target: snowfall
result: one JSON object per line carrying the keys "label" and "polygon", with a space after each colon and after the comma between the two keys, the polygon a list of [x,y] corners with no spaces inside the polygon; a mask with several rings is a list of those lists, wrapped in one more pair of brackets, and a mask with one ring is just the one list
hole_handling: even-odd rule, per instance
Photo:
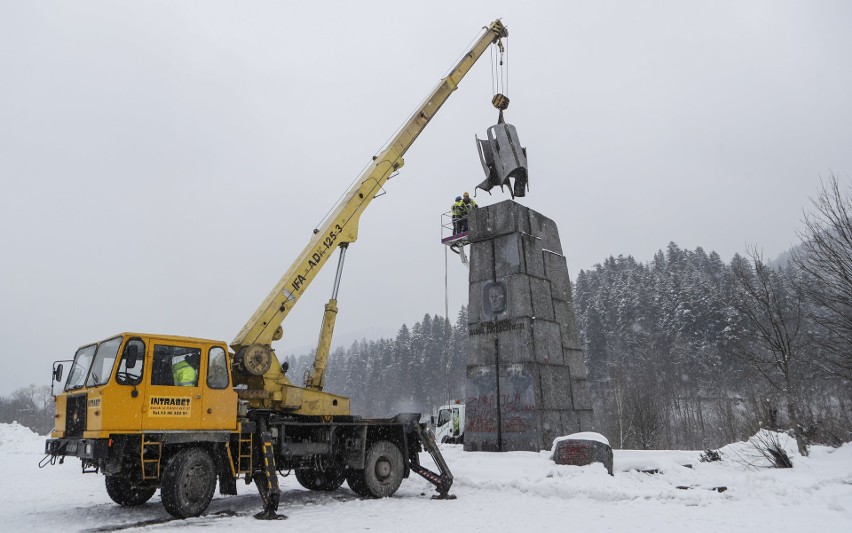
{"label": "snowfall", "polygon": [[[17,424],[0,424],[0,458],[4,480],[0,489],[0,531],[216,531],[220,530],[337,533],[359,531],[416,533],[449,531],[472,532],[650,531],[657,532],[852,532],[852,442],[839,448],[813,446],[808,457],[798,456],[793,439],[777,434],[795,465],[790,469],[764,468],[767,463],[749,442],[733,443],[721,449],[721,462],[700,462],[701,451],[614,451],[614,476],[610,476],[602,465],[568,466],[554,464],[550,452],[465,453],[460,445],[440,445],[454,476],[453,500],[431,500],[432,486],[415,475],[405,480],[394,497],[380,500],[361,499],[345,486],[331,493],[310,492],[300,487],[293,477],[283,478],[280,512],[288,517],[286,521],[258,521],[252,517],[262,506],[253,485],[238,484],[239,496],[216,496],[202,517],[174,521],[161,507],[158,492],[145,506],[122,509],[107,497],[102,474],[81,474],[80,460],[70,458],[61,465],[37,466],[43,456],[44,438]],[[431,459],[424,455],[423,464],[431,465]]]}

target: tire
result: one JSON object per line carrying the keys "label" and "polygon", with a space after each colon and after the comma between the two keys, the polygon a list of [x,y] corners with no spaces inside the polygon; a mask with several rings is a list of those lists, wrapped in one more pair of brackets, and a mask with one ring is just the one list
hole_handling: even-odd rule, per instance
{"label": "tire", "polygon": [[148,501],[156,491],[156,487],[152,487],[136,485],[132,483],[128,479],[115,476],[106,476],[105,483],[107,492],[110,498],[116,503],[122,506],[129,507],[142,505]]}
{"label": "tire", "polygon": [[355,471],[350,471],[350,474],[346,476],[346,481],[351,490],[358,495],[364,497],[372,497],[366,485],[364,478],[364,470],[357,470]]}
{"label": "tire", "polygon": [[307,489],[315,491],[333,491],[339,488],[342,484],[345,478],[342,470],[331,468],[324,471],[308,468],[300,468],[295,471],[296,478],[300,485]]}
{"label": "tire", "polygon": [[356,471],[346,479],[351,489],[359,495],[376,498],[389,497],[395,493],[401,484],[404,473],[403,455],[397,446],[387,441],[377,441],[371,445],[365,456],[365,469],[361,471]]}
{"label": "tire", "polygon": [[201,448],[193,447],[181,450],[171,460],[163,473],[161,487],[161,496],[164,507],[168,513],[177,518],[186,518],[198,516],[206,510],[212,499],[216,484],[216,473],[212,459],[208,453]]}

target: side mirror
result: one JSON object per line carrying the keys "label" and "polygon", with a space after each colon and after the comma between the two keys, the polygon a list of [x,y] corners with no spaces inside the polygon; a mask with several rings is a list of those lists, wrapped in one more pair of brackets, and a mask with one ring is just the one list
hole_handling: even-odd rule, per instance
{"label": "side mirror", "polygon": [[125,352],[125,362],[126,360],[125,368],[135,367],[139,357],[139,352],[138,345],[132,341],[126,345]]}
{"label": "side mirror", "polygon": [[434,415],[431,415],[430,418],[430,422],[432,426],[435,426],[436,424],[436,420]]}
{"label": "side mirror", "polygon": [[60,382],[62,378],[63,374],[63,368],[64,368],[62,363],[59,363],[54,367],[52,375],[53,381],[58,382]]}

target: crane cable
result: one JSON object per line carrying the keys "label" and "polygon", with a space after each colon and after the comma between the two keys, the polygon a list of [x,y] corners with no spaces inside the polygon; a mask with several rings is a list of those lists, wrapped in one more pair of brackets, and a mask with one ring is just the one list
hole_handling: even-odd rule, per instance
{"label": "crane cable", "polygon": [[447,405],[450,405],[451,401],[450,382],[450,362],[452,359],[452,355],[450,352],[450,339],[452,330],[449,319],[448,308],[448,250],[449,246],[444,246],[445,256],[444,266],[445,268],[444,280],[445,298],[445,346],[447,366],[446,370],[447,376]]}
{"label": "crane cable", "polygon": [[492,91],[493,95],[502,94],[508,96],[509,66],[508,41],[508,37],[505,37],[506,42],[504,47],[502,39],[498,40],[495,46],[490,47],[491,59],[491,63]]}

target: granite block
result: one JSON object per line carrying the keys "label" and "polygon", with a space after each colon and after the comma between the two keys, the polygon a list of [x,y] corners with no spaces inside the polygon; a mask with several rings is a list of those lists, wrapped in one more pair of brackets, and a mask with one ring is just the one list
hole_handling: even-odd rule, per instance
{"label": "granite block", "polygon": [[532,210],[528,210],[530,229],[530,234],[541,239],[543,250],[549,250],[561,255],[563,254],[556,224],[550,219]]}
{"label": "granite block", "polygon": [[482,241],[470,245],[469,250],[469,282],[475,282],[494,280],[493,241]]}
{"label": "granite block", "polygon": [[468,365],[489,366],[495,365],[497,361],[497,333],[483,333],[478,325],[468,327],[469,336],[468,345]]}
{"label": "granite block", "polygon": [[506,277],[508,275],[520,273],[525,271],[525,266],[523,258],[520,235],[516,233],[495,237],[492,242],[494,243],[494,273],[496,278]]}
{"label": "granite block", "polygon": [[565,434],[562,421],[561,411],[557,410],[540,410],[540,421],[539,425],[542,438],[541,449],[548,449],[552,446],[547,443],[552,443],[554,439]]}
{"label": "granite block", "polygon": [[541,246],[542,242],[540,239],[528,234],[520,234],[526,268],[525,273],[529,275],[544,279],[546,276],[543,255]]}
{"label": "granite block", "polygon": [[494,283],[490,280],[486,281],[471,281],[469,285],[468,310],[467,318],[469,327],[485,321],[489,321],[489,316],[485,314],[483,302],[483,294],[487,294],[486,290],[489,284]]}
{"label": "granite block", "polygon": [[580,421],[580,412],[573,410],[564,410],[559,413],[561,413],[564,435],[580,432],[582,427]]}
{"label": "granite block", "polygon": [[519,232],[529,233],[529,217],[527,213],[528,209],[512,201],[505,201],[473,210],[469,215],[469,225],[468,242],[475,242],[491,239],[501,235]]}
{"label": "granite block", "polygon": [[533,338],[532,320],[528,318],[522,318],[496,324],[497,334],[497,343],[499,355],[499,360],[501,364],[515,363],[528,363],[535,362],[535,352]]}
{"label": "granite block", "polygon": [[534,319],[541,320],[555,321],[555,317],[550,284],[547,280],[534,277],[528,277],[530,287]]}
{"label": "granite block", "polygon": [[522,274],[510,276],[506,279],[508,290],[508,300],[510,305],[509,312],[509,318],[515,319],[523,317],[532,318],[534,314],[532,302],[532,291],[530,286],[531,278]]}
{"label": "granite block", "polygon": [[554,322],[541,320],[536,320],[532,324],[534,348],[535,350],[535,361],[540,364],[554,364],[561,365],[564,363],[563,356],[563,349],[561,343],[561,338],[558,324]]}
{"label": "granite block", "polygon": [[571,387],[573,402],[573,408],[576,410],[592,410],[592,401],[591,396],[586,379],[575,379],[571,379]]}
{"label": "granite block", "polygon": [[539,370],[541,382],[541,399],[538,406],[543,409],[556,409],[563,410],[572,409],[572,400],[571,381],[569,376],[567,367],[562,366],[544,365],[540,365]]}
{"label": "granite block", "polygon": [[577,415],[579,427],[578,431],[594,431],[596,427],[594,423],[594,412],[590,409],[588,410],[575,411]]}
{"label": "granite block", "polygon": [[587,368],[583,351],[579,349],[565,348],[563,353],[565,364],[569,367],[572,378],[581,379],[586,379],[588,376]]}
{"label": "granite block", "polygon": [[578,329],[576,323],[575,315],[572,307],[569,303],[561,300],[553,300],[555,320],[560,326],[562,345],[567,348],[580,349],[580,342]]}
{"label": "granite block", "polygon": [[571,302],[571,283],[566,261],[564,256],[548,252],[543,252],[543,259],[546,278],[550,281],[553,297],[562,301]]}

